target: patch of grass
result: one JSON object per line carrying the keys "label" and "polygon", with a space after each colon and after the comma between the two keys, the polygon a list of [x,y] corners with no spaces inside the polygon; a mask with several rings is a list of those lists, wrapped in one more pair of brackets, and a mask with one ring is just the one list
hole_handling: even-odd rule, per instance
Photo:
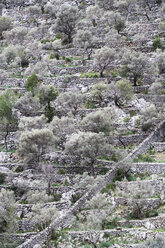
{"label": "patch of grass", "polygon": [[114,182],[107,184],[105,188],[103,189],[102,189],[101,193],[104,194],[105,193],[109,193],[110,191],[114,191],[116,186]]}
{"label": "patch of grass", "polygon": [[81,197],[81,194],[78,193],[73,195],[71,200],[72,204],[76,203]]}
{"label": "patch of grass", "polygon": [[84,73],[82,72],[80,77],[83,78],[99,78],[100,76],[98,72],[90,72]]}
{"label": "patch of grass", "polygon": [[60,175],[66,174],[65,170],[63,168],[59,168],[58,172],[56,173]]}
{"label": "patch of grass", "polygon": [[154,162],[155,160],[149,155],[151,154],[139,154],[138,157],[133,159],[133,162],[137,163],[140,162]]}
{"label": "patch of grass", "polygon": [[85,107],[88,109],[96,109],[97,108],[94,102],[95,101],[88,99],[90,100],[87,100],[86,104],[85,102]]}
{"label": "patch of grass", "polygon": [[4,174],[0,172],[0,185],[4,184],[5,180],[5,174]]}

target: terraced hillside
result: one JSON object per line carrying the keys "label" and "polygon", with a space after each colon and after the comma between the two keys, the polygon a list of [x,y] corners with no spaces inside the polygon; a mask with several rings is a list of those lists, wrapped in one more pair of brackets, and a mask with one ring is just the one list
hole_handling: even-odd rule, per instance
{"label": "terraced hillside", "polygon": [[75,1],[59,0],[0,0],[0,7],[0,148],[0,248],[95,248],[114,247],[129,248],[136,247],[165,248],[165,122],[164,117],[165,91],[165,3],[160,0],[79,0]]}

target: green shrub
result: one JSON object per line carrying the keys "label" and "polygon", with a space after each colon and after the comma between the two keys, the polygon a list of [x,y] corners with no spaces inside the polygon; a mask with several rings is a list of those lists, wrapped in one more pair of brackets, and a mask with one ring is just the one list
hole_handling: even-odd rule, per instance
{"label": "green shrub", "polygon": [[66,56],[65,60],[67,63],[72,62],[72,59],[67,57]]}
{"label": "green shrub", "polygon": [[60,201],[60,200],[62,196],[61,194],[55,194],[54,196],[53,194],[54,200],[55,201]]}
{"label": "green shrub", "polygon": [[154,162],[154,159],[148,154],[142,155],[144,154],[139,154],[137,158],[134,158],[133,162],[137,163],[140,162]]}
{"label": "green shrub", "polygon": [[72,194],[72,199],[71,200],[72,204],[76,203],[81,197],[82,196],[78,193],[73,195]]}
{"label": "green shrub", "polygon": [[29,76],[25,84],[25,89],[26,87],[27,91],[31,91],[33,93],[35,87],[38,85],[39,81],[39,80],[36,74],[34,73],[30,76]]}
{"label": "green shrub", "polygon": [[0,184],[3,184],[5,180],[5,174],[4,174],[0,172]]}
{"label": "green shrub", "polygon": [[86,103],[85,102],[85,107],[88,109],[96,109],[96,106],[93,100],[88,99]]}
{"label": "green shrub", "polygon": [[52,52],[51,54],[50,52],[49,58],[51,59],[55,59],[56,57],[56,55]]}
{"label": "green shrub", "polygon": [[84,78],[99,78],[99,73],[97,72],[89,72],[85,73],[81,73],[81,76],[79,77]]}
{"label": "green shrub", "polygon": [[61,34],[57,33],[56,35],[56,39],[61,39],[62,38]]}
{"label": "green shrub", "polygon": [[46,39],[44,39],[40,41],[42,44],[47,44],[45,43],[50,42],[50,40]]}
{"label": "green shrub", "polygon": [[110,191],[114,191],[115,189],[115,183],[114,182],[112,183],[107,184],[105,188],[103,189],[102,189],[101,193],[104,194],[105,193],[109,193]]}
{"label": "green shrub", "polygon": [[156,36],[154,40],[152,45],[154,49],[154,51],[159,48],[160,49],[164,48],[163,47],[162,43],[159,36]]}
{"label": "green shrub", "polygon": [[60,175],[66,174],[65,170],[63,168],[59,168],[58,172],[56,173]]}
{"label": "green shrub", "polygon": [[63,83],[69,83],[71,81],[71,77],[70,76],[66,76],[63,81]]}
{"label": "green shrub", "polygon": [[118,218],[117,217],[113,218],[109,223],[108,221],[105,225],[105,229],[112,229],[117,227],[120,226],[118,220]]}

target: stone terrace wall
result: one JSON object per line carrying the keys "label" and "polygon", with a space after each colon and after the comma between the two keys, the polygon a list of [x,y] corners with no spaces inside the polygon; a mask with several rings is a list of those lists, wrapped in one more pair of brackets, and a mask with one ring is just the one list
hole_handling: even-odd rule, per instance
{"label": "stone terrace wall", "polygon": [[[66,214],[57,220],[53,221],[50,226],[50,228],[53,228],[57,230],[61,228],[67,227],[68,225],[72,223],[73,219],[73,214],[78,212],[79,210],[85,206],[86,202],[94,196],[99,192],[109,183],[116,177],[117,171],[117,164],[115,168],[111,170],[104,176],[103,180],[96,185],[82,196]],[[138,154],[146,152],[149,149],[152,142],[160,141],[164,136],[165,122],[165,120],[158,125],[158,126],[150,135],[150,136],[143,141],[142,144],[137,147],[128,157],[129,159],[129,157],[133,158],[137,156]],[[31,248],[36,244],[43,244],[45,241],[49,232],[49,228],[47,228],[35,236],[31,238],[21,245],[16,248]]]}
{"label": "stone terrace wall", "polygon": [[157,152],[161,152],[165,151],[165,142],[154,142],[152,145],[155,151]]}
{"label": "stone terrace wall", "polygon": [[128,157],[131,157],[132,159],[136,157],[140,154],[143,154],[147,152],[147,151],[154,142],[157,142],[165,139],[165,121],[162,121],[150,135],[136,148],[131,152],[133,153],[130,153]]}
{"label": "stone terrace wall", "polygon": [[136,191],[139,192],[143,191],[145,189],[149,188],[149,189],[152,193],[152,195],[159,195],[162,193],[160,192],[165,192],[165,179],[163,178],[158,178],[160,179],[152,180],[143,180],[131,182],[120,182],[118,181],[114,184],[116,184],[116,188],[118,191],[118,189],[122,191],[128,193],[126,194],[131,195],[132,193],[132,188],[135,187]]}

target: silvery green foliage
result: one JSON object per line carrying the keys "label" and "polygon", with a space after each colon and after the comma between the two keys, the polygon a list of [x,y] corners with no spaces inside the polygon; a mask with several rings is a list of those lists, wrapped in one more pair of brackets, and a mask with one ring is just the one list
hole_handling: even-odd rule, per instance
{"label": "silvery green foliage", "polygon": [[112,124],[114,123],[116,118],[115,114],[112,110],[112,108],[104,108],[106,109],[95,111],[90,113],[85,116],[81,123],[82,125],[83,127],[84,125],[85,130],[95,132],[97,133],[102,132],[106,134],[108,134],[112,128]]}
{"label": "silvery green foliage", "polygon": [[56,12],[56,6],[49,2],[47,2],[47,3],[44,7],[44,11],[45,13],[50,15],[51,16],[55,16]]}
{"label": "silvery green foliage", "polygon": [[102,17],[102,21],[103,23],[108,25],[109,27],[114,29],[117,30],[118,34],[119,34],[121,30],[125,27],[125,18],[118,12],[111,11],[107,11],[107,13],[106,11]]}
{"label": "silvery green foliage", "polygon": [[66,35],[69,43],[72,41],[72,38],[74,31],[76,23],[76,22],[78,19],[78,8],[70,5],[68,4],[62,4],[59,11],[57,14],[57,18],[55,22],[54,31],[57,33],[62,33]]}
{"label": "silvery green foliage", "polygon": [[10,17],[6,16],[2,16],[1,18],[0,16],[0,36],[2,36],[3,31],[11,30],[12,26],[12,21]]}
{"label": "silvery green foliage", "polygon": [[4,189],[1,189],[0,194],[0,227],[2,228],[6,228],[8,226],[9,229],[12,233],[15,230],[16,226],[16,217],[15,219],[16,214],[15,210],[16,204],[15,195],[14,197],[14,193],[15,192]]}
{"label": "silvery green foliage", "polygon": [[21,114],[22,115],[27,117],[29,116],[33,116],[38,115],[38,113],[41,109],[41,107],[40,102],[38,98],[33,96],[31,92],[26,92],[25,94],[18,99],[15,105],[15,109],[19,111]]}
{"label": "silvery green foliage", "polygon": [[33,205],[32,209],[32,213],[31,214],[30,219],[32,222],[36,227],[36,229],[43,229],[47,227],[52,221],[59,217],[59,212],[56,208],[55,206],[51,207],[43,207],[40,203],[38,204]]}
{"label": "silvery green foliage", "polygon": [[25,163],[32,163],[37,166],[40,167],[42,159],[42,156],[51,148],[54,143],[54,136],[52,132],[47,128],[43,128],[45,129],[33,129],[30,131],[26,131],[22,132],[18,140],[18,147],[17,151],[19,156],[23,159]]}
{"label": "silvery green foliage", "polygon": [[41,14],[41,7],[40,6],[36,4],[37,5],[27,7],[26,10],[26,11],[29,16],[36,24],[38,27],[38,19]]}
{"label": "silvery green foliage", "polygon": [[89,175],[88,176],[88,172],[84,172],[83,175],[77,175],[74,179],[74,187],[77,188],[90,188],[97,184],[101,179],[103,177],[99,176],[98,176],[95,178]]}
{"label": "silvery green foliage", "polygon": [[98,6],[105,9],[106,10],[108,10],[112,8],[114,4],[114,0],[95,0],[95,3],[99,5]]}
{"label": "silvery green foliage", "polygon": [[158,64],[159,73],[161,74],[165,73],[165,51],[161,52],[163,51],[158,50],[157,53],[156,60],[157,66]]}
{"label": "silvery green foliage", "polygon": [[87,225],[89,229],[104,229],[104,222],[108,220],[107,214],[108,215],[104,210],[102,212],[102,210],[100,211],[98,213],[98,211],[89,213],[89,215],[87,215]]}
{"label": "silvery green foliage", "polygon": [[153,83],[150,87],[148,91],[149,94],[154,95],[161,95],[162,91],[163,93],[163,88],[161,83],[160,82],[157,82]]}
{"label": "silvery green foliage", "polygon": [[42,171],[44,174],[45,179],[47,184],[47,193],[50,197],[51,189],[51,185],[53,180],[55,176],[55,172],[54,168],[52,164],[43,164],[42,167]]}
{"label": "silvery green foliage", "polygon": [[[127,49],[124,49],[124,50],[121,63],[123,67],[123,74],[130,79],[134,86],[137,86],[140,79],[144,77],[144,73],[148,70],[151,65],[149,67],[148,58],[148,57],[142,53]],[[150,79],[152,79],[152,77],[155,72],[153,69],[148,76],[150,76]]]}
{"label": "silvery green foliage", "polygon": [[49,126],[50,130],[52,130],[53,134],[56,136],[57,140],[57,144],[60,148],[64,149],[64,143],[66,142],[67,136],[72,134],[72,133],[76,132],[76,120],[70,117],[66,117],[64,116],[60,118],[59,118],[56,116],[55,116]]}
{"label": "silvery green foliage", "polygon": [[[38,60],[37,61],[41,60],[42,50],[42,46],[41,42],[35,40],[32,42],[30,41],[34,38],[31,37],[34,35],[30,34],[29,35],[29,43],[28,43],[26,48],[25,51],[28,57],[30,62],[34,60]],[[32,70],[33,70],[33,68],[29,69]]]}
{"label": "silvery green foliage", "polygon": [[17,45],[10,45],[4,49],[0,56],[0,60],[2,64],[3,63],[7,65],[11,65],[9,66],[14,67],[22,66],[22,64],[24,61],[28,62],[28,57],[25,50],[23,46]]}
{"label": "silvery green foliage", "polygon": [[121,79],[115,83],[114,82],[108,85],[107,90],[107,97],[108,97],[113,100],[116,106],[119,106],[125,104],[130,101],[133,97],[134,94],[132,85],[131,84],[129,80],[125,79]]}
{"label": "silvery green foliage", "polygon": [[31,75],[31,74],[35,73],[39,79],[43,79],[48,76],[50,75],[50,73],[47,63],[42,61],[37,62],[34,66],[34,64],[30,64],[28,68],[26,69],[25,74],[27,76]]}
{"label": "silvery green foliage", "polygon": [[105,97],[105,93],[107,89],[107,84],[103,82],[101,82],[94,84],[90,89],[89,94],[90,92],[90,98],[91,96],[92,100],[96,101],[100,103],[103,102],[103,101]]}
{"label": "silvery green foliage", "polygon": [[84,97],[83,95],[79,93],[65,92],[59,95],[56,100],[55,103],[57,105],[57,109],[60,110],[63,115],[65,115],[69,114],[70,111],[74,117],[76,115],[78,110],[82,104]]}
{"label": "silvery green foliage", "polygon": [[82,132],[77,132],[79,133],[72,134],[68,139],[65,145],[65,153],[68,154],[75,156],[76,160],[77,158],[81,164],[85,165],[90,167],[91,171],[91,175],[94,175],[94,165],[98,156],[101,156],[106,154],[109,150],[110,146],[107,144],[106,139],[102,133]]}
{"label": "silvery green foliage", "polygon": [[89,30],[78,30],[73,40],[74,45],[77,47],[83,48],[85,50],[85,54],[87,54],[87,59],[90,59],[90,57],[92,53],[93,49],[97,42],[97,40]]}
{"label": "silvery green foliage", "polygon": [[116,53],[114,49],[106,47],[102,47],[104,48],[101,48],[97,50],[96,51],[94,55],[94,67],[99,71],[100,75],[100,77],[101,77],[105,76],[103,74],[104,72],[111,63],[114,63],[116,57]]}
{"label": "silvery green foliage", "polygon": [[136,5],[136,1],[132,0],[116,0],[114,6],[117,7],[118,11],[122,12],[121,13],[126,15],[126,18],[128,21],[129,15],[133,9],[134,9]]}
{"label": "silvery green foliage", "polygon": [[13,62],[14,62],[14,61],[17,56],[17,51],[15,46],[11,45],[7,47],[3,50],[3,51],[0,56],[1,63],[5,63],[9,65],[10,64]]}
{"label": "silvery green foliage", "polygon": [[97,24],[98,24],[102,14],[102,10],[98,7],[100,6],[94,5],[96,6],[91,6],[87,7],[86,12],[86,19],[87,21],[91,21],[91,22],[93,26],[97,26]]}
{"label": "silvery green foliage", "polygon": [[165,248],[165,241],[164,237],[158,234],[157,234],[155,238],[156,239],[151,239],[151,238],[143,245],[139,245],[138,248]]}
{"label": "silvery green foliage", "polygon": [[111,207],[111,197],[106,195],[107,194],[103,194],[99,193],[97,195],[92,198],[92,199],[87,202],[86,207],[92,209],[100,209],[107,208],[108,206],[108,209],[110,205]]}
{"label": "silvery green foliage", "polygon": [[29,204],[35,204],[36,202],[39,203],[45,203],[53,201],[53,196],[49,196],[46,192],[47,191],[28,191],[27,196],[27,200]]}
{"label": "silvery green foliage", "polygon": [[79,228],[83,230],[86,226],[90,229],[104,229],[105,225],[105,221],[106,223],[109,219],[110,221],[109,216],[112,212],[113,208],[111,202],[112,204],[112,200],[111,197],[110,197],[105,194],[98,193],[97,195],[93,197],[90,201],[88,201],[85,207],[90,210],[85,214],[85,216],[83,212],[79,214],[78,215],[79,222],[75,223]]}
{"label": "silvery green foliage", "polygon": [[154,124],[154,121],[158,115],[158,113],[154,104],[150,104],[150,105],[142,109],[139,116],[136,121],[136,124],[140,127],[145,131],[149,130],[149,129],[153,128]]}
{"label": "silvery green foliage", "polygon": [[23,117],[20,119],[19,128],[20,131],[30,131],[34,129],[38,129],[38,130],[46,127],[47,119],[44,115],[40,115],[42,116],[28,117]]}
{"label": "silvery green foliage", "polygon": [[16,27],[12,29],[13,30],[3,32],[3,36],[8,42],[9,43],[14,44],[18,44],[22,45],[24,41],[26,38],[27,32],[27,28],[23,27]]}
{"label": "silvery green foliage", "polygon": [[124,40],[123,36],[122,36],[119,34],[118,34],[117,30],[113,29],[115,28],[112,28],[109,30],[109,27],[108,30],[109,32],[106,34],[105,38],[106,44],[110,47],[115,48],[120,47],[122,46],[122,42],[124,42]]}
{"label": "silvery green foliage", "polygon": [[1,69],[0,70],[0,84],[3,85],[3,81],[7,79],[5,78],[8,78],[9,75],[8,74],[5,70]]}

